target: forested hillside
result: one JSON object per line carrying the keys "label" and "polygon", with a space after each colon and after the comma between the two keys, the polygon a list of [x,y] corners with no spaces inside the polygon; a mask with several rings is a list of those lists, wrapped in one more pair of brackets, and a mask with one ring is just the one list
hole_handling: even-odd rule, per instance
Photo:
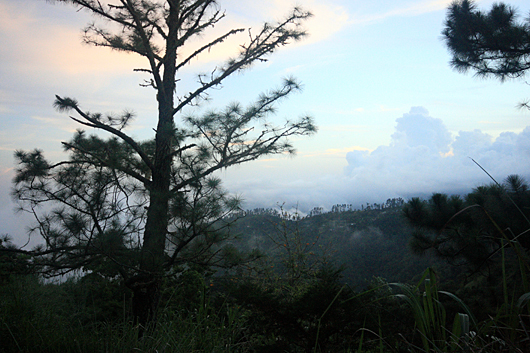
{"label": "forested hillside", "polygon": [[374,207],[358,210],[345,207],[345,211],[324,213],[301,218],[296,215],[287,215],[280,210],[262,209],[248,211],[231,226],[231,232],[237,235],[238,240],[233,243],[238,247],[246,250],[257,249],[266,254],[273,254],[281,250],[286,239],[295,242],[298,236],[300,243],[306,247],[305,251],[316,257],[322,256],[337,266],[344,266],[343,281],[358,289],[365,288],[374,277],[381,277],[390,282],[410,282],[427,267],[442,267],[449,270],[444,263],[429,256],[415,256],[410,252],[409,242],[412,229],[407,224],[402,214],[401,206],[378,209]]}

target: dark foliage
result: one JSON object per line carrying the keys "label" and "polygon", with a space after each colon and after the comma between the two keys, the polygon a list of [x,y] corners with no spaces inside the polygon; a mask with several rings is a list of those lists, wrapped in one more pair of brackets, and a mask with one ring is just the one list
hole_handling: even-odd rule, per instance
{"label": "dark foliage", "polygon": [[0,238],[0,250],[5,250],[0,252],[0,286],[10,282],[13,276],[25,274],[29,274],[31,271],[29,258],[26,256],[16,252],[16,246],[11,242],[11,238],[7,235],[2,235]]}
{"label": "dark foliage", "polygon": [[512,7],[503,3],[495,3],[489,12],[483,12],[478,10],[474,2],[469,0],[460,0],[455,2],[449,7],[444,29],[442,33],[447,45],[453,56],[451,64],[456,70],[465,72],[471,69],[481,76],[493,76],[503,80],[510,78],[516,78],[524,76],[530,67],[530,17],[525,19],[521,22],[517,21],[517,11]]}
{"label": "dark foliage", "polygon": [[261,343],[254,349],[258,352],[283,351],[296,352],[312,352],[315,345],[320,352],[332,352],[351,344],[355,331],[363,325],[360,313],[361,306],[359,298],[354,298],[355,293],[339,282],[340,271],[326,266],[317,275],[305,288],[302,292],[281,289],[282,283],[277,286],[269,286],[250,278],[237,284],[231,292],[232,297],[251,312],[250,323],[250,330],[254,335],[262,337]]}
{"label": "dark foliage", "polygon": [[456,265],[461,264],[468,265],[472,270],[486,269],[494,261],[498,261],[502,248],[513,254],[515,240],[527,251],[530,249],[530,235],[527,231],[530,227],[530,194],[526,181],[518,175],[510,175],[503,184],[492,184],[478,187],[463,198],[456,196],[449,196],[442,194],[433,194],[429,200],[412,199],[403,207],[403,213],[413,227],[411,247],[415,253],[422,254],[430,249],[438,256]]}

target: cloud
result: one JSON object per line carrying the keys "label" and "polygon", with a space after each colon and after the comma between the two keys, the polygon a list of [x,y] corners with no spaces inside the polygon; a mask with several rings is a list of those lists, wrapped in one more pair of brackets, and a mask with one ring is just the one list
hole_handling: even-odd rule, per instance
{"label": "cloud", "polygon": [[[30,81],[19,77],[32,77],[31,82],[38,83],[31,88],[45,84],[47,88],[65,82],[83,82],[84,86],[95,92],[109,86],[113,82],[129,77],[134,68],[147,68],[147,60],[137,55],[122,53],[105,48],[96,48],[82,44],[81,29],[94,19],[85,11],[77,12],[71,6],[52,6],[43,2],[19,1],[0,3],[0,49],[4,70],[0,70],[7,82],[15,82],[15,86],[8,89],[20,91],[18,96],[28,91],[24,83]],[[269,1],[265,4],[248,4],[241,7],[241,2],[228,1],[226,8],[227,16],[213,28],[206,30],[204,34],[190,41],[179,54],[182,59],[203,45],[234,28],[253,29],[254,36],[260,29],[263,21],[282,20],[292,7],[287,1]],[[316,14],[304,26],[311,35],[307,38],[286,48],[309,44],[324,40],[345,26],[348,20],[348,16],[344,8],[311,0],[304,0],[301,5]],[[194,74],[198,71],[208,73],[222,62],[238,54],[241,44],[250,41],[247,30],[234,36],[191,61],[182,74]],[[1,110],[11,109],[12,101],[3,97]],[[140,81],[143,77],[140,73],[135,80]],[[263,11],[256,11],[263,5]]]}
{"label": "cloud", "polygon": [[[267,20],[271,19],[280,20],[290,13],[294,7],[298,7],[313,14],[313,17],[306,21],[303,26],[311,36],[300,42],[300,45],[306,45],[324,40],[343,29],[349,23],[350,15],[345,7],[335,4],[331,1],[305,0],[290,1],[280,0],[274,0],[265,2],[251,2],[252,4],[247,6],[247,17],[253,12],[266,18],[258,18],[259,21]],[[238,1],[236,6],[241,7],[240,2]]]}
{"label": "cloud", "polygon": [[[229,173],[225,179],[228,190],[240,192],[246,201],[245,208],[264,207],[274,207],[276,203],[286,203],[287,209],[297,205],[303,213],[318,205],[329,210],[333,204],[353,204],[356,208],[365,203],[384,202],[387,198],[398,197],[408,198],[416,196],[426,197],[435,192],[458,194],[469,192],[475,187],[492,181],[471,159],[475,160],[500,182],[509,174],[520,174],[530,181],[528,169],[530,162],[530,126],[519,132],[503,132],[496,138],[479,130],[461,131],[452,135],[441,119],[432,117],[424,107],[414,107],[397,119],[394,132],[388,145],[382,145],[371,151],[357,147],[352,150],[329,150],[325,153],[311,155],[314,169],[297,170],[298,157],[290,161],[280,161],[273,174],[258,168],[250,178],[245,177],[245,171],[238,171],[233,175]],[[332,159],[341,153],[347,164],[343,174],[324,173]]]}
{"label": "cloud", "polygon": [[[312,12],[314,16],[310,19],[308,21],[305,26],[309,35],[309,37],[301,43],[304,45],[310,44],[322,41],[330,37],[334,34],[342,30],[350,21],[350,16],[345,8],[338,6],[333,6],[324,2],[311,1],[307,1],[307,9]],[[281,3],[284,1],[278,0],[275,1]]]}
{"label": "cloud", "polygon": [[423,146],[427,147],[431,151],[437,151],[444,153],[448,151],[451,140],[451,135],[444,126],[441,119],[435,119],[428,116],[428,111],[422,107],[412,107],[410,112],[397,119],[396,131],[392,136],[392,143],[398,148],[406,146],[414,147]]}
{"label": "cloud", "polygon": [[78,129],[83,128],[79,124],[70,119],[67,119],[61,116],[57,117],[52,117],[32,116],[32,120],[33,119],[37,121],[43,125],[47,125],[49,126],[44,128],[54,127],[52,128],[69,132],[74,133]]}
{"label": "cloud", "polygon": [[500,180],[510,174],[528,174],[527,166],[530,161],[530,126],[519,134],[512,132],[505,132],[495,139],[491,136],[479,130],[469,131],[461,131],[453,138],[441,120],[430,117],[424,108],[416,107],[396,120],[397,124],[389,146],[380,146],[372,152],[358,151],[349,152],[346,157],[348,164],[344,172],[350,177],[353,184],[359,184],[363,187],[376,188],[404,196],[410,196],[416,193],[449,192],[457,193],[473,187],[478,183],[488,182],[486,175],[472,162],[471,157],[492,175]]}
{"label": "cloud", "polygon": [[419,1],[409,5],[389,11],[388,14],[395,16],[397,15],[402,16],[415,16],[427,13],[436,11],[445,10],[454,0],[425,0],[423,1]]}
{"label": "cloud", "polygon": [[424,0],[422,1],[418,1],[411,3],[405,3],[400,6],[387,11],[378,13],[353,17],[350,22],[353,24],[365,24],[382,21],[388,18],[397,17],[405,17],[422,15],[423,14],[443,10],[445,10],[454,0]]}
{"label": "cloud", "polygon": [[[454,0],[422,0],[418,1],[412,1],[393,2],[393,4],[398,4],[399,6],[383,12],[353,16],[349,21],[350,24],[367,24],[382,21],[394,17],[408,17],[419,16],[428,13],[439,11],[444,11],[452,4]],[[475,0],[476,3],[484,2],[484,0]],[[387,6],[383,7],[380,8],[388,8]]]}
{"label": "cloud", "polygon": [[[62,14],[59,10],[55,22],[38,11],[44,6],[50,6],[49,4],[29,5],[22,2],[18,4],[1,4],[0,9],[3,14],[2,21],[6,20],[0,27],[0,33],[4,39],[3,42],[11,49],[2,51],[3,61],[11,64],[11,70],[16,69],[22,72],[42,76],[43,71],[55,73],[60,72],[67,75],[94,74],[94,67],[98,68],[99,75],[106,75],[110,72],[130,72],[133,68],[143,66],[146,62],[137,56],[129,55],[117,55],[109,50],[102,49],[98,50],[81,43],[80,28],[85,25],[86,16],[79,15],[80,20],[78,24],[67,23],[59,18]],[[76,9],[70,9],[75,13]]]}
{"label": "cloud", "polygon": [[[207,31],[200,41],[194,41],[197,47],[218,37],[220,33],[225,33],[234,28],[251,28],[253,35],[257,34],[261,29],[263,22],[273,23],[277,21],[281,21],[297,6],[306,11],[310,11],[314,15],[303,23],[303,28],[308,32],[309,36],[298,42],[290,44],[287,48],[293,48],[323,41],[344,28],[349,23],[349,16],[345,8],[331,3],[313,0],[304,0],[296,2],[291,2],[283,0],[273,0],[265,2],[247,2],[243,4],[239,1],[229,1],[225,2],[227,16],[214,29]],[[206,55],[202,55],[192,61],[191,65],[202,65],[213,62],[223,61],[230,57],[237,55],[241,44],[249,41],[248,32],[244,32],[230,37],[222,43],[211,49]],[[193,45],[183,48],[183,58],[192,53],[196,48]],[[293,71],[300,69],[304,65],[300,65],[289,69]]]}

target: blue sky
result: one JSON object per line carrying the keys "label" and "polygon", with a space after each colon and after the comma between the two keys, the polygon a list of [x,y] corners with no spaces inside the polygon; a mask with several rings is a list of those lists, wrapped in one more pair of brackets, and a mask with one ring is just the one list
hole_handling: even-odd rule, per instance
{"label": "blue sky", "polygon": [[[467,157],[474,158],[498,180],[514,173],[529,176],[530,147],[530,112],[515,108],[518,103],[530,97],[528,87],[523,80],[501,83],[493,79],[482,79],[454,72],[448,65],[450,58],[440,35],[449,0],[398,0],[392,1],[300,0],[295,3],[277,0],[255,2],[230,0],[220,2],[228,17],[204,39],[235,27],[258,27],[261,21],[279,19],[296,3],[316,15],[306,24],[310,37],[283,49],[264,62],[227,80],[222,89],[212,94],[212,100],[197,111],[220,108],[233,101],[250,102],[263,91],[278,86],[284,77],[293,75],[303,83],[304,90],[283,103],[273,121],[277,122],[307,114],[314,117],[320,131],[314,136],[293,141],[298,151],[297,157],[274,156],[232,168],[220,174],[226,187],[246,200],[246,208],[269,207],[285,202],[286,208],[297,206],[304,212],[318,205],[328,209],[335,203],[381,202],[390,197],[407,197],[430,194],[435,191],[464,192],[489,180]],[[14,165],[13,150],[40,148],[53,160],[63,158],[60,141],[68,140],[78,126],[66,116],[53,110],[54,94],[75,97],[83,107],[93,111],[121,111],[126,108],[134,110],[138,116],[128,133],[140,139],[151,138],[156,115],[154,92],[138,85],[146,77],[131,70],[145,65],[139,57],[81,44],[81,29],[91,20],[88,15],[63,5],[52,5],[42,0],[0,0],[0,232],[22,237],[27,218],[13,213],[14,205],[9,196]],[[197,73],[207,72],[223,59],[237,52],[237,43],[246,40],[245,34],[194,62],[181,75],[180,90],[192,88]],[[526,16],[530,8],[528,1],[512,0],[511,4]],[[488,9],[493,1],[478,1],[479,8]]]}

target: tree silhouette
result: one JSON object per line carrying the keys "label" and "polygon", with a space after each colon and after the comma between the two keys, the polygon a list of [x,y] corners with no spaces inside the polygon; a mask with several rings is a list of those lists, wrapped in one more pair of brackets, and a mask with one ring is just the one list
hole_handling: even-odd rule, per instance
{"label": "tree silhouette", "polygon": [[158,113],[154,139],[137,142],[124,131],[135,115],[129,110],[117,115],[90,112],[73,98],[56,96],[54,106],[81,125],[108,133],[110,137],[105,139],[78,131],[70,142],[62,142],[69,159],[53,164],[44,158],[42,151],[17,151],[15,155],[19,165],[16,173],[14,194],[24,209],[34,214],[37,223],[33,230],[43,237],[44,244],[31,251],[16,250],[32,256],[34,265],[39,267],[41,273],[51,276],[81,269],[122,277],[129,288],[134,292],[133,313],[137,322],[144,327],[155,322],[161,278],[169,273],[176,273],[188,263],[210,264],[223,262],[234,251],[217,246],[225,237],[213,223],[238,207],[238,200],[228,196],[212,173],[218,170],[249,161],[271,154],[294,153],[294,149],[288,140],[288,136],[311,135],[317,130],[308,116],[276,127],[266,121],[280,100],[299,90],[301,86],[293,79],[286,79],[279,88],[263,94],[246,108],[236,102],[223,110],[211,111],[201,116],[185,115],[184,108],[191,107],[208,98],[209,89],[219,88],[227,77],[248,68],[257,61],[263,61],[279,48],[306,35],[301,25],[311,14],[296,7],[284,20],[274,24],[266,23],[256,32],[249,31],[247,42],[240,45],[240,53],[212,70],[209,75],[198,75],[198,87],[188,92],[180,92],[177,73],[194,59],[209,52],[213,47],[245,29],[233,29],[202,45],[186,57],[182,49],[193,39],[201,39],[205,30],[216,25],[225,16],[215,0],[124,0],[105,2],[94,0],[56,0],[89,12],[102,21],[103,27],[93,22],[83,30],[83,39],[85,43],[135,54],[145,58],[146,66],[135,70],[149,76],[142,85],[155,90]]}
{"label": "tree silhouette", "polygon": [[530,17],[521,23],[517,23],[517,10],[503,3],[495,3],[489,12],[485,13],[477,10],[475,3],[469,0],[454,1],[449,8],[445,23],[445,27],[442,33],[452,56],[451,64],[457,71],[466,72],[471,69],[481,76],[493,76],[502,80],[522,77],[530,67]]}
{"label": "tree silhouette", "polygon": [[500,250],[504,245],[517,242],[527,252],[530,248],[530,239],[528,235],[529,223],[530,195],[527,182],[521,177],[517,175],[509,175],[503,184],[493,184],[477,187],[464,198],[456,195],[450,196],[438,193],[433,194],[429,200],[412,199],[404,205],[403,212],[406,218],[413,227],[412,237],[410,243],[412,250],[419,254],[423,254],[427,251],[432,250],[436,256],[444,259],[453,264],[466,264],[474,270],[483,269]]}

